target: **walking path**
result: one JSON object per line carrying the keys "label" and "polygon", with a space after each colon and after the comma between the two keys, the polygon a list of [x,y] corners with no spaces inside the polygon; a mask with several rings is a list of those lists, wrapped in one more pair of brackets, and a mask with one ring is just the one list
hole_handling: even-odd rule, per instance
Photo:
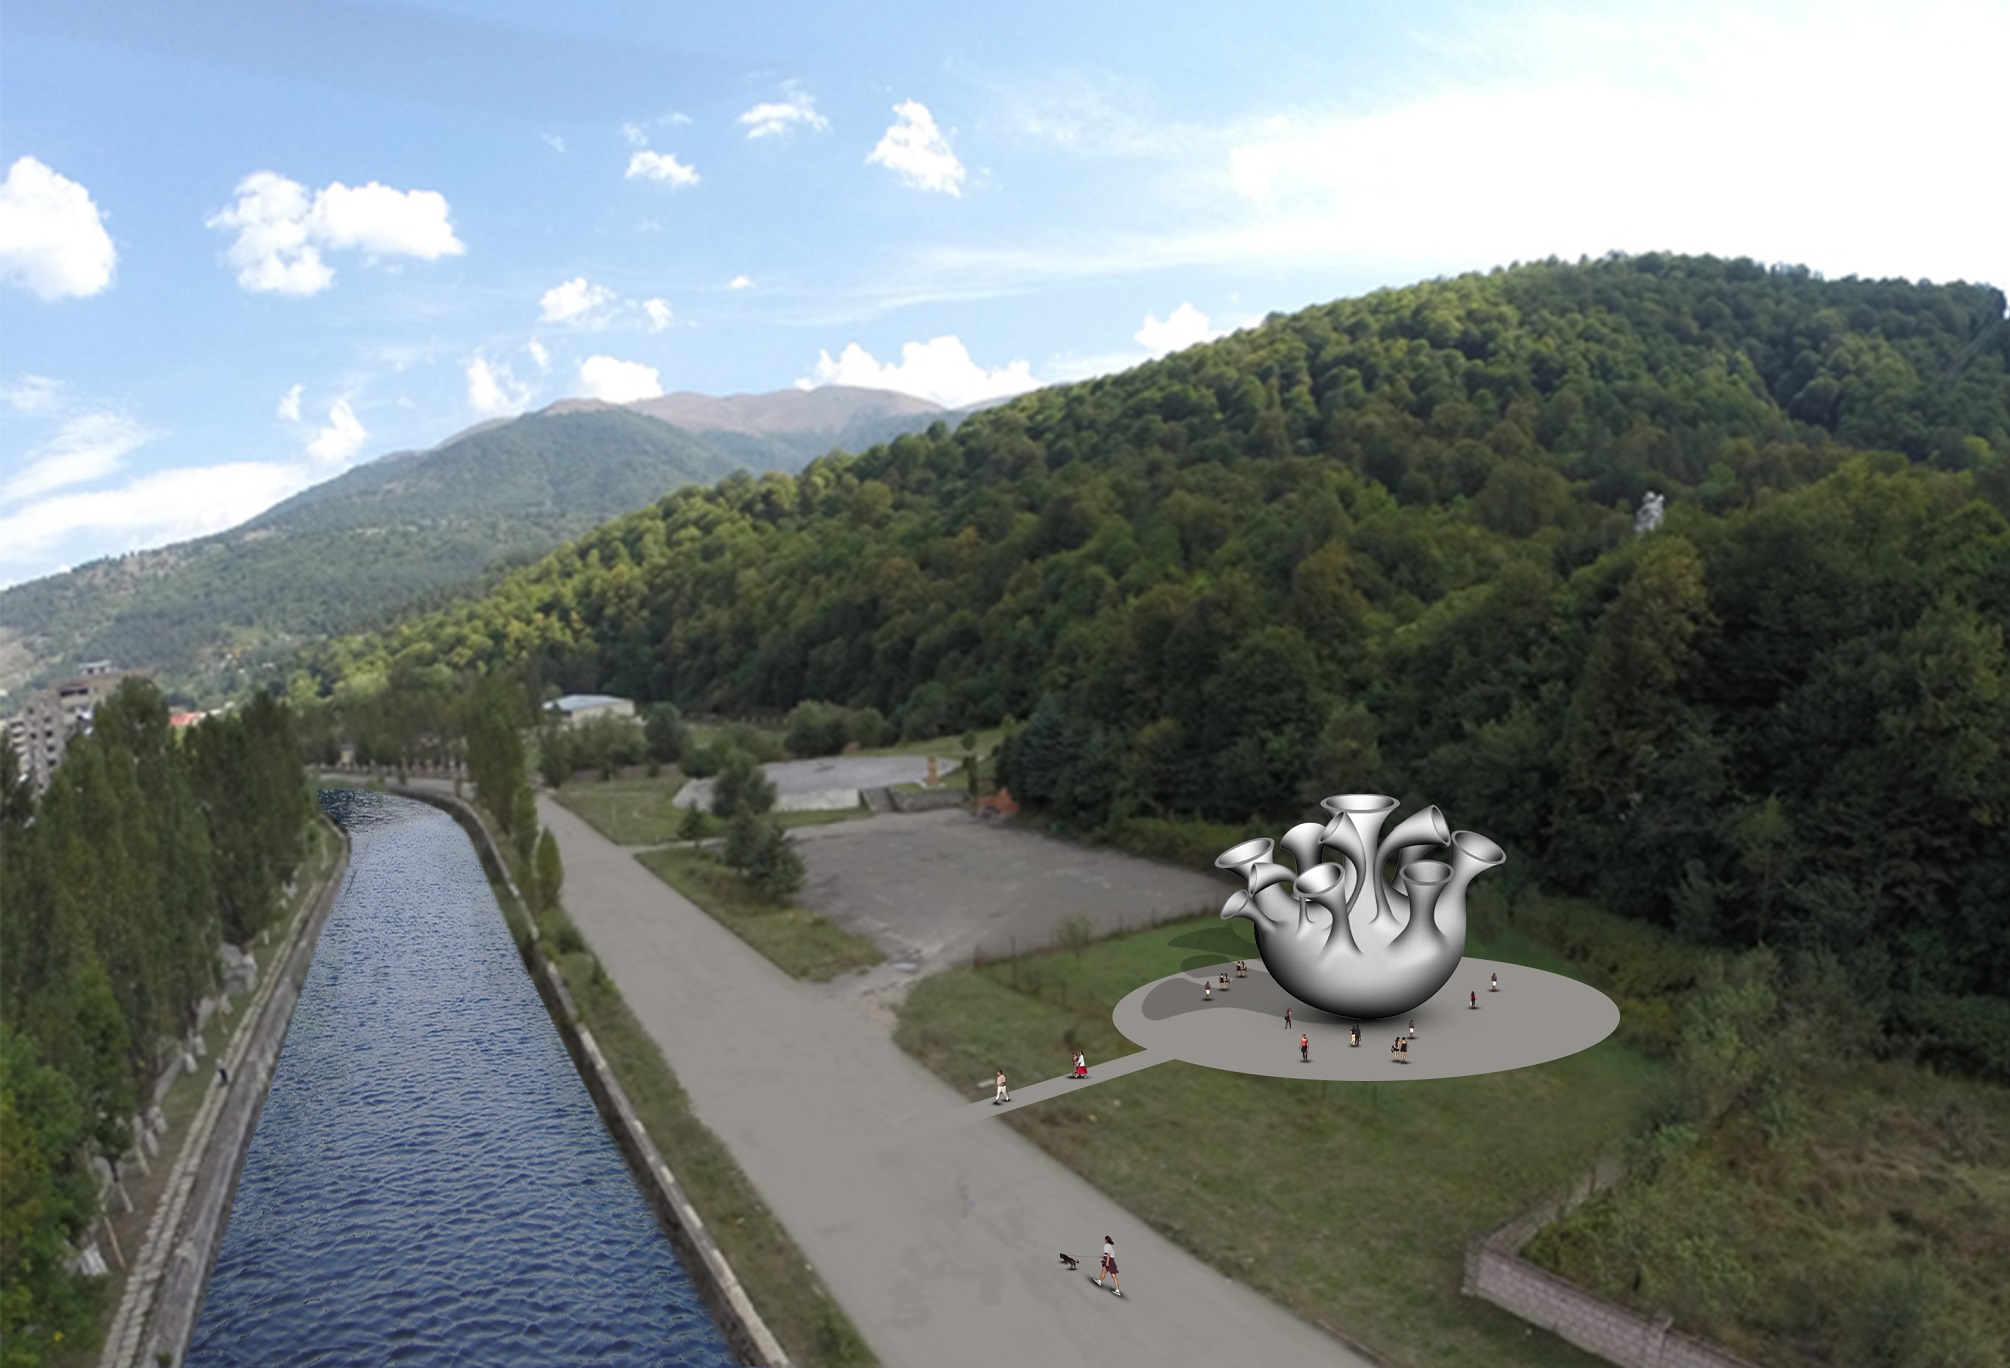
{"label": "walking path", "polygon": [[[567,910],[690,1096],[697,1114],[726,1144],[886,1368],[1218,1363],[1225,1352],[1240,1361],[1368,1368],[1368,1361],[1253,1291],[1199,1263],[1004,1125],[955,1124],[1004,1112],[957,1095],[893,1045],[883,1026],[844,995],[790,979],[562,806],[540,795],[538,814],[562,847]],[[1115,1236],[1126,1285],[1121,1302],[1058,1265],[1057,1251],[1072,1253],[1091,1271],[1104,1234]],[[1067,1085],[1059,1080],[1015,1093],[1016,1106]],[[1123,1061],[1091,1061],[1091,1075],[1112,1076]]]}

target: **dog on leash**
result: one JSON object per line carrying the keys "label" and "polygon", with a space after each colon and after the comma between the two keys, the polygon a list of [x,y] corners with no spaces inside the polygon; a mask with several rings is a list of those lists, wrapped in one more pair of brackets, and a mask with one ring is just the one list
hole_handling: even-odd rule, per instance
{"label": "dog on leash", "polygon": [[1072,1271],[1076,1270],[1079,1266],[1080,1261],[1076,1258],[1070,1256],[1065,1253],[1060,1253],[1059,1258],[1060,1262],[1067,1270]]}

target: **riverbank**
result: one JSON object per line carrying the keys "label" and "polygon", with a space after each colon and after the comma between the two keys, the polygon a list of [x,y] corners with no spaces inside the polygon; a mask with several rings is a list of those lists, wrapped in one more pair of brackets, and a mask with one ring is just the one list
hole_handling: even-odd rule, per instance
{"label": "riverbank", "polygon": [[472,804],[441,792],[396,787],[389,791],[430,804],[450,814],[472,840],[491,881],[524,917],[511,920],[523,959],[605,1121],[728,1342],[744,1363],[790,1368],[788,1356],[755,1307],[711,1233],[636,1114],[624,1088],[608,1064],[590,1026],[583,1021],[560,966],[548,955],[544,940],[492,834]]}
{"label": "riverbank", "polygon": [[96,1362],[102,1368],[181,1363],[188,1345],[227,1220],[244,1156],[252,1137],[317,938],[347,874],[349,851],[347,834],[324,818],[325,839],[335,843],[325,874],[304,884],[282,938],[266,954],[257,984],[218,1059],[230,1077],[226,1085],[214,1071],[201,1069],[176,1081],[163,1107],[171,1116],[194,1095],[197,1100],[177,1154],[161,1175],[149,1215],[143,1203],[134,1203],[133,1220],[146,1216],[146,1228],[120,1288]]}

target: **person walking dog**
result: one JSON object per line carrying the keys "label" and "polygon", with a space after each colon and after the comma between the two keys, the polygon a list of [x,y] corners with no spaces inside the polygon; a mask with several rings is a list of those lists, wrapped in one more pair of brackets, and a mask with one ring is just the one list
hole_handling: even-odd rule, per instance
{"label": "person walking dog", "polygon": [[1101,1266],[1101,1273],[1095,1281],[1099,1288],[1103,1283],[1103,1274],[1109,1277],[1114,1295],[1121,1297],[1122,1293],[1118,1280],[1118,1269],[1115,1256],[1113,1240],[1106,1234]]}

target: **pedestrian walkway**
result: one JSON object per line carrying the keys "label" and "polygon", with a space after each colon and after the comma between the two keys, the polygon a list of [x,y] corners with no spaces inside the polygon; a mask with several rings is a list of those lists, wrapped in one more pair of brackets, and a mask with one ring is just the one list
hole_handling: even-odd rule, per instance
{"label": "pedestrian walkway", "polygon": [[[1367,1362],[1333,1338],[1185,1253],[1006,1126],[944,1123],[999,1114],[975,1088],[961,1097],[896,1048],[881,1025],[846,996],[790,979],[559,804],[540,795],[539,816],[559,842],[566,870],[566,909],[685,1088],[698,1115],[727,1146],[886,1368],[1010,1365],[1217,1364],[1225,1353],[1245,1361],[1367,1368]],[[1120,1301],[1058,1265],[1060,1250],[1092,1260],[1106,1232],[1124,1249],[1125,1297]],[[1027,1105],[1052,1084],[1054,1080],[1014,1092],[1015,1106]],[[1091,1076],[1114,1076],[1114,1061],[1091,1061]]]}

